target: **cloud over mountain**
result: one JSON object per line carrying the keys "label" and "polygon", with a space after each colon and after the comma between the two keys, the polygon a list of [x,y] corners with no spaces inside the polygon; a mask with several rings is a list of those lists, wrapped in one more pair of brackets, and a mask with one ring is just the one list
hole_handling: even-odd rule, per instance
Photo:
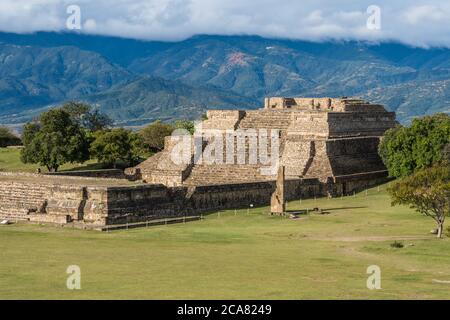
{"label": "cloud over mountain", "polygon": [[[382,0],[350,0],[344,1],[326,0],[304,1],[280,0],[95,0],[2,0],[0,4],[0,30],[9,32],[60,31],[66,29],[67,9],[70,5],[77,4],[81,7],[82,32],[152,40],[180,40],[196,34],[217,34],[221,35],[242,34],[252,34],[267,37],[278,37],[309,40],[344,39],[351,39],[375,41],[386,40],[394,40],[417,46],[443,46],[450,47],[450,25],[447,20],[450,15],[450,3],[446,0],[398,0],[394,1]],[[381,9],[381,30],[367,29],[367,21],[371,14],[367,9],[374,4]]]}

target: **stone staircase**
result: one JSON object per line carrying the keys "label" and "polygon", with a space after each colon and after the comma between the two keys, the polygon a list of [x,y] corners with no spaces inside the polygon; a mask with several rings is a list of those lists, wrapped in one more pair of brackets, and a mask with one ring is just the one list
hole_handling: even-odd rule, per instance
{"label": "stone staircase", "polygon": [[236,165],[222,164],[206,165],[202,164],[194,166],[194,167],[189,177],[184,182],[184,184],[189,186],[210,185],[224,184],[245,183],[268,181],[276,180],[276,176],[271,176],[265,175],[260,171],[261,165]]}
{"label": "stone staircase", "polygon": [[258,110],[256,111],[247,111],[245,117],[240,121],[239,125],[239,129],[276,129],[285,130],[289,127],[291,120],[292,113],[287,111],[279,110],[278,111],[272,110]]}
{"label": "stone staircase", "polygon": [[[276,160],[272,158],[272,142],[270,136],[271,132],[268,132],[269,137],[261,147],[260,137],[256,136],[251,144],[250,138],[246,137],[242,142],[236,137],[233,138],[233,150],[228,150],[225,137],[222,141],[222,153],[216,153],[216,150],[209,150],[210,145],[208,142],[203,154],[204,163],[194,164],[189,175],[183,182],[184,185],[192,186],[199,185],[207,185],[228,184],[270,181],[276,180],[276,173],[270,176],[270,167]],[[279,151],[278,156],[281,156],[284,146],[284,138],[282,134],[279,143]],[[209,163],[205,163],[205,159],[209,159]],[[214,159],[220,159],[220,161],[214,161]],[[252,152],[250,156],[250,149]]]}

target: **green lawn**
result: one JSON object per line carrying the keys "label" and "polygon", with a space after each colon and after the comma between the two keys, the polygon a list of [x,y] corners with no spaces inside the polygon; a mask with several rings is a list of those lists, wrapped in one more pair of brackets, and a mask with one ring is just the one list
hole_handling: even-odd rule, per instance
{"label": "green lawn", "polygon": [[[390,199],[382,186],[380,193],[377,189],[346,198],[309,200],[289,203],[290,210],[320,207],[329,211],[328,215],[306,214],[297,220],[269,216],[266,208],[255,208],[250,210],[228,211],[209,215],[202,221],[185,224],[104,233],[31,225],[0,226],[0,299],[94,299],[109,298],[166,299],[367,299],[448,299],[450,295],[450,239],[438,240],[429,234],[435,223],[429,218],[423,217],[404,207],[390,208]],[[66,267],[77,264],[81,269],[81,291],[66,290]],[[373,291],[366,288],[367,267],[378,264],[382,273],[382,289]],[[406,246],[401,249],[393,249],[390,245],[396,239]]]}
{"label": "green lawn", "polygon": [[[46,168],[36,164],[23,164],[20,160],[20,149],[16,148],[0,148],[0,171],[25,172],[35,172],[39,167],[44,172],[48,171]],[[97,163],[91,160],[83,164],[67,164],[63,166],[59,169],[60,171],[69,170],[80,170],[97,169],[101,169],[102,165]]]}

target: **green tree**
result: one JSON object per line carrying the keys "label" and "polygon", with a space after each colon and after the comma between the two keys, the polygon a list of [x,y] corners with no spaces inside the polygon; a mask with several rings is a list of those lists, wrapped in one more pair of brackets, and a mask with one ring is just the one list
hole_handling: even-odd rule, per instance
{"label": "green tree", "polygon": [[195,124],[193,121],[185,120],[179,120],[175,122],[174,127],[177,129],[182,129],[188,131],[192,136],[195,132]]}
{"label": "green tree", "polygon": [[165,137],[170,136],[175,129],[171,124],[165,124],[160,121],[156,121],[142,129],[139,133],[142,138],[143,143],[145,147],[151,152],[158,152],[163,150]]}
{"label": "green tree", "polygon": [[379,153],[389,171],[390,175],[394,177],[403,177],[409,175],[418,170],[430,167],[443,161],[443,149],[446,144],[450,143],[450,116],[443,114],[438,114],[431,116],[427,116],[413,121],[410,127],[397,127],[387,131],[380,144],[379,149]]}
{"label": "green tree", "polygon": [[450,165],[450,143],[447,143],[449,144],[445,145],[442,151],[442,155],[443,163],[447,165]]}
{"label": "green tree", "polygon": [[142,153],[142,141],[138,134],[122,128],[120,128],[95,132],[95,139],[90,148],[92,156],[99,160],[99,161],[115,168],[117,167],[118,162],[124,162],[128,165],[133,165],[138,162]]}
{"label": "green tree", "polygon": [[76,122],[80,125],[82,124],[84,116],[89,112],[91,111],[92,107],[88,104],[71,101],[65,103],[61,106],[61,110],[62,109],[68,113],[69,113],[72,120]]}
{"label": "green tree", "polygon": [[12,133],[10,129],[6,127],[0,127],[0,147],[2,148],[15,145],[20,145],[21,143],[21,139]]}
{"label": "green tree", "polygon": [[401,179],[391,185],[388,190],[393,200],[391,205],[407,205],[419,212],[434,219],[437,223],[438,237],[442,237],[445,219],[446,216],[450,214],[450,167],[447,165],[443,165],[420,170],[409,176]]}
{"label": "green tree", "polygon": [[24,148],[21,152],[21,160],[25,163],[34,163],[46,166],[50,172],[56,172],[60,166],[66,163],[82,163],[89,159],[89,142],[86,136],[86,132],[72,119],[70,114],[62,109],[52,109],[42,114],[37,123],[30,123],[24,126],[24,131],[23,138]]}
{"label": "green tree", "polygon": [[90,131],[94,132],[104,130],[112,126],[113,122],[108,116],[95,109],[90,105],[84,103],[74,102],[66,102],[61,108],[70,114],[72,120],[78,123],[82,127]]}

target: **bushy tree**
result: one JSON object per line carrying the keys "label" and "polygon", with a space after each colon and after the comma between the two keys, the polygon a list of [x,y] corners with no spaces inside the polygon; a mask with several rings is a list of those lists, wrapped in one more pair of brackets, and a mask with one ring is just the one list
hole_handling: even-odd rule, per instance
{"label": "bushy tree", "polygon": [[5,127],[0,127],[0,147],[2,148],[15,145],[20,145],[21,143],[21,139],[14,134],[13,134],[9,128]]}
{"label": "bushy tree", "polygon": [[78,123],[82,127],[89,131],[94,132],[104,130],[109,128],[112,126],[113,122],[108,116],[102,113],[98,110],[89,105],[84,103],[74,102],[66,102],[61,108],[70,114],[72,120]]}
{"label": "bushy tree", "polygon": [[388,190],[393,200],[392,205],[407,205],[419,212],[434,219],[437,223],[438,237],[442,237],[445,219],[446,216],[450,214],[450,166],[446,165],[442,165],[420,170],[413,174],[397,181],[390,186]]}
{"label": "bushy tree", "polygon": [[63,104],[60,108],[67,112],[69,114],[73,121],[77,122],[80,126],[82,124],[84,116],[89,112],[91,111],[92,107],[88,104],[70,101]]}
{"label": "bushy tree", "polygon": [[192,136],[195,132],[195,124],[193,121],[185,120],[179,120],[174,123],[175,129],[182,129],[188,131]]}
{"label": "bushy tree", "polygon": [[450,143],[450,116],[443,114],[437,114],[432,116],[427,116],[413,121],[410,127],[397,127],[387,131],[380,144],[379,149],[380,156],[388,169],[391,176],[396,177],[403,177],[409,175],[418,170],[430,167],[443,161],[444,159],[442,150],[446,144]]}
{"label": "bushy tree", "polygon": [[449,144],[445,145],[442,151],[442,155],[443,163],[447,165],[450,165],[450,143],[447,143]]}
{"label": "bushy tree", "polygon": [[101,162],[114,167],[116,169],[118,162],[124,162],[130,166],[139,161],[140,156],[142,153],[142,141],[139,135],[123,128],[118,128],[109,130],[99,131],[94,134],[95,138],[90,149],[92,156]]}
{"label": "bushy tree", "polygon": [[173,125],[163,123],[160,121],[156,121],[142,129],[139,133],[142,138],[143,143],[145,147],[151,152],[158,152],[163,150],[165,137],[170,136],[175,129]]}
{"label": "bushy tree", "polygon": [[25,163],[34,163],[46,166],[50,172],[56,172],[60,166],[66,163],[82,163],[89,159],[89,142],[86,136],[86,132],[74,121],[69,113],[62,109],[52,109],[42,114],[37,123],[30,123],[24,126],[23,140],[24,148],[21,152],[21,160]]}

